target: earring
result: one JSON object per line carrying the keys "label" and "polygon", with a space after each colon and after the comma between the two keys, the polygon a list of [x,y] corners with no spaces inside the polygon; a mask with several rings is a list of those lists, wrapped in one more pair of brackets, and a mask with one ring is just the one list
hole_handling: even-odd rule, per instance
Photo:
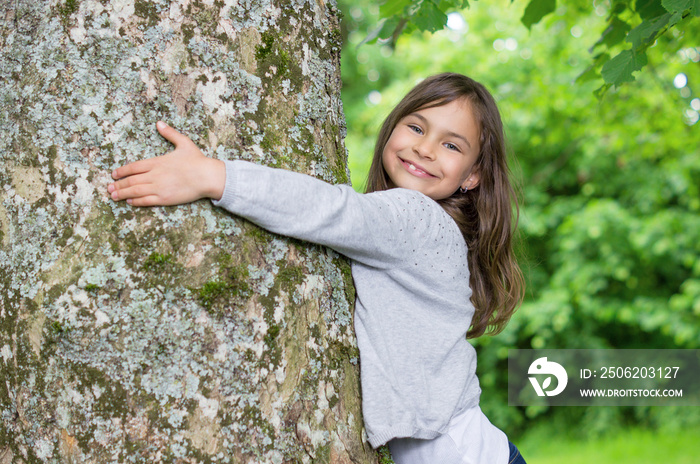
{"label": "earring", "polygon": [[461,187],[460,186],[459,191],[464,194],[468,192],[469,188],[468,186],[466,187]]}

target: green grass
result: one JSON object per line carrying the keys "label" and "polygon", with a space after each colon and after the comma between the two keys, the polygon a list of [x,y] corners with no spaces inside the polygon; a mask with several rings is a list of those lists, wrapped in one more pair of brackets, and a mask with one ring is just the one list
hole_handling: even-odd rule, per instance
{"label": "green grass", "polygon": [[638,464],[652,463],[675,464],[697,464],[700,460],[700,429],[696,428],[673,432],[659,432],[636,429],[621,431],[613,436],[583,441],[573,441],[569,439],[560,439],[551,431],[532,431],[516,443],[528,464]]}

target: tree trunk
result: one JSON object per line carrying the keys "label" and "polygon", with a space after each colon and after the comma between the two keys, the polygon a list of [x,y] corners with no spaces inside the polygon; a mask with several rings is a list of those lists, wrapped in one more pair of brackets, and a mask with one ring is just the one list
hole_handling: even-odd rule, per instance
{"label": "tree trunk", "polygon": [[263,0],[140,1],[128,0],[0,0],[0,285],[0,463],[199,463],[376,462],[377,457],[363,438],[357,351],[352,326],[352,283],[347,262],[328,249],[272,235],[203,201],[179,207],[137,209],[110,201],[106,191],[111,169],[128,162],[162,154],[173,148],[154,131],[159,118],[190,136],[207,154],[222,159],[240,158],[309,173],[330,182],[348,182],[339,74],[340,35],[334,2]]}

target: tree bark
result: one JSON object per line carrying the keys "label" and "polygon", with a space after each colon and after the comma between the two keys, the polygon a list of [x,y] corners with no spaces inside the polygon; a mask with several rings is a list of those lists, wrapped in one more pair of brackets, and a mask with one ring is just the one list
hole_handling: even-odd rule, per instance
{"label": "tree bark", "polygon": [[163,154],[173,148],[154,131],[160,118],[191,137],[208,155],[223,159],[241,158],[311,174],[330,182],[348,182],[339,73],[340,34],[334,2],[263,0],[142,1],[126,0],[1,0],[0,5],[0,275],[0,463],[288,463],[295,462],[371,463],[378,459],[363,438],[357,350],[352,327],[353,288],[347,262],[330,250],[272,235],[203,201],[178,207],[137,209],[110,201],[106,192],[111,170],[130,161]]}

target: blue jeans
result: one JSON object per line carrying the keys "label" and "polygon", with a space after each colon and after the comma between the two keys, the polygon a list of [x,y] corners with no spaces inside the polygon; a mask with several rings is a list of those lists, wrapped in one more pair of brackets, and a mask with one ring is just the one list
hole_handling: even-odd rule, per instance
{"label": "blue jeans", "polygon": [[513,443],[509,441],[510,453],[508,464],[526,464],[526,462],[515,445]]}

